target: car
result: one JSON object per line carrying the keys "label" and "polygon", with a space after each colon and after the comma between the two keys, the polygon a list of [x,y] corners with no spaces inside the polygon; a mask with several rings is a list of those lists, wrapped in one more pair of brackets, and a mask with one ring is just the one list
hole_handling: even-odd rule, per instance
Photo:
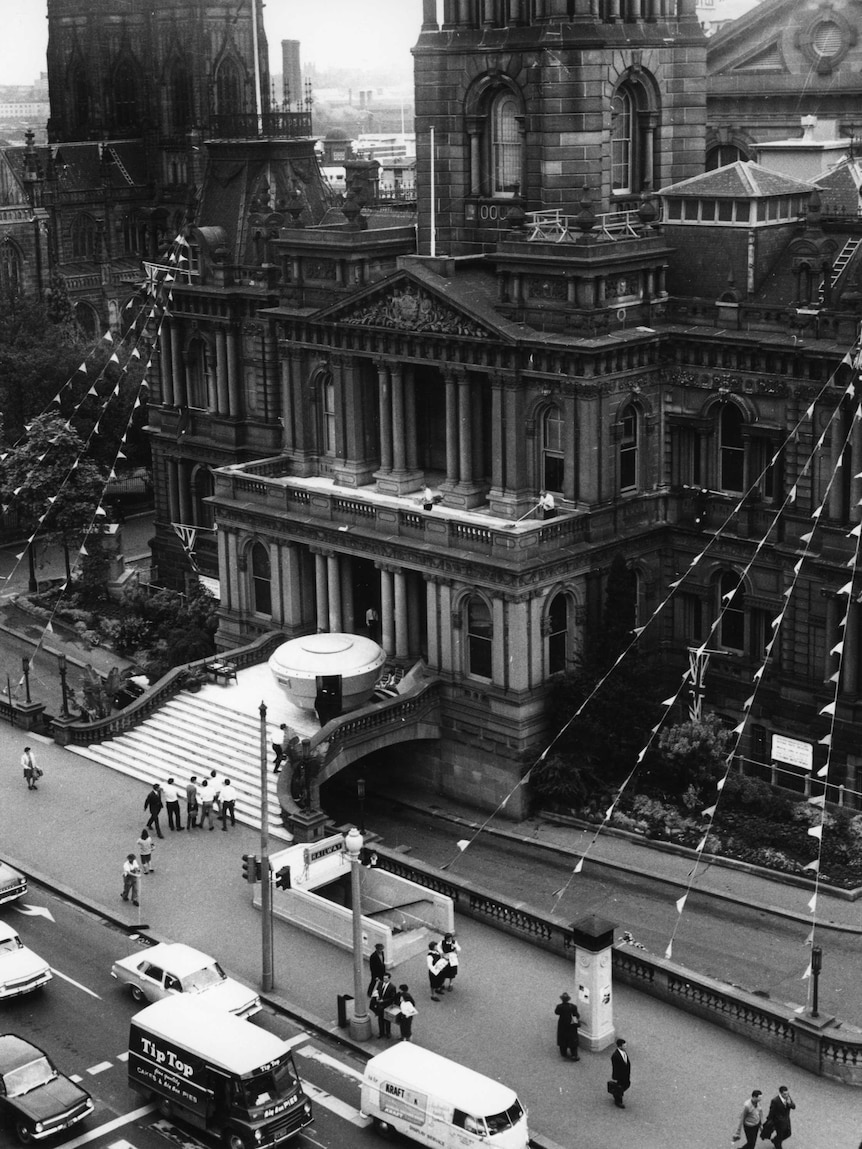
{"label": "car", "polygon": [[0,1109],[4,1118],[11,1121],[21,1142],[27,1144],[49,1137],[75,1124],[90,1114],[94,1107],[90,1094],[57,1070],[50,1058],[42,1049],[14,1034],[2,1034],[0,1038]]}
{"label": "car", "polygon": [[0,861],[0,904],[11,901],[20,897],[27,892],[27,880],[24,875],[5,863]]}
{"label": "car", "polygon": [[130,987],[131,995],[136,1002],[148,1001],[153,1002],[178,993],[199,994],[200,1000],[220,1010],[232,1013],[239,1017],[249,1017],[261,1010],[260,997],[252,990],[226,975],[215,959],[196,949],[181,943],[160,943],[146,950],[115,961],[111,969],[111,976]]}
{"label": "car", "polygon": [[33,991],[45,985],[52,977],[52,972],[48,964],[34,952],[24,945],[16,931],[4,922],[0,921],[0,999],[12,997]]}

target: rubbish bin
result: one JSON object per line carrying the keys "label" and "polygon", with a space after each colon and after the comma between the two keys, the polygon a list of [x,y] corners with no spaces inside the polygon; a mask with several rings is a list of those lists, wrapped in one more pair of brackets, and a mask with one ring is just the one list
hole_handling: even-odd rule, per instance
{"label": "rubbish bin", "polygon": [[353,995],[347,994],[337,994],[337,1024],[339,1028],[348,1028],[349,1022],[347,1008],[347,1003],[354,1000]]}

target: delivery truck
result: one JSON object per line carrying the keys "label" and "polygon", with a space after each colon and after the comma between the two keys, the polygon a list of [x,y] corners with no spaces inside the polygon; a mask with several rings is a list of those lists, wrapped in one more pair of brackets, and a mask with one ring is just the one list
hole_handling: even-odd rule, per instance
{"label": "delivery truck", "polygon": [[312,1121],[312,1104],[305,1094],[287,1043],[250,1022],[211,1008],[182,994],[156,1002],[133,1016],[130,1029],[128,1069],[130,1087],[154,1102],[163,1115],[216,1135],[227,1149],[270,1149],[295,1136]]}
{"label": "delivery truck", "polygon": [[361,1088],[361,1111],[383,1131],[394,1130],[415,1141],[442,1149],[474,1149],[479,1145],[492,1149],[528,1149],[527,1115],[514,1091],[501,1083],[411,1043],[399,1042],[366,1063]]}

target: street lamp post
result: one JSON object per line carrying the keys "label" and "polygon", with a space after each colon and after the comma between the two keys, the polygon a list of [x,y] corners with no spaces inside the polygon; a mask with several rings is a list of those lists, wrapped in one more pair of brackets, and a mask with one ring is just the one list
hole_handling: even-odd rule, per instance
{"label": "street lamp post", "polygon": [[353,937],[354,984],[354,1006],[353,1015],[349,1023],[349,1033],[352,1040],[367,1041],[371,1036],[371,1020],[367,1011],[364,982],[362,943],[362,920],[360,878],[360,862],[364,841],[362,835],[356,827],[352,827],[344,836],[344,847],[351,866],[351,890]]}
{"label": "street lamp post", "polygon": [[273,931],[272,898],[269,857],[267,746],[267,707],[262,701],[259,708],[260,724],[260,817],[261,879],[262,945],[262,966],[261,987],[264,992],[271,992],[274,984],[273,969]]}
{"label": "street lamp post", "polygon": [[65,719],[69,719],[67,679],[67,660],[66,655],[61,653],[58,657],[58,661],[62,695],[62,706],[61,717]]}
{"label": "street lamp post", "polygon": [[25,696],[27,705],[31,704],[29,673],[30,667],[30,660],[28,656],[23,656],[22,661],[23,672],[25,687]]}

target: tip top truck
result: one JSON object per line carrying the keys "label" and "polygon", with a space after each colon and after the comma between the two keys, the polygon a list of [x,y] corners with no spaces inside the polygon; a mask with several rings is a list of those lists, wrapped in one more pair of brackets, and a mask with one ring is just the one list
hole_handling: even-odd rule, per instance
{"label": "tip top truck", "polygon": [[267,1149],[284,1144],[312,1121],[312,1104],[304,1092],[288,1045],[272,1034],[243,1019],[228,1015],[180,995],[153,1003],[133,1017],[130,1028],[128,1070],[130,1087],[154,1102],[162,1115],[217,1135],[227,1149]]}
{"label": "tip top truck", "polygon": [[361,1088],[361,1110],[383,1132],[396,1131],[413,1140],[442,1149],[473,1149],[481,1144],[486,1149],[528,1149],[527,1115],[513,1089],[425,1049],[406,1042],[399,1042],[366,1063]]}

